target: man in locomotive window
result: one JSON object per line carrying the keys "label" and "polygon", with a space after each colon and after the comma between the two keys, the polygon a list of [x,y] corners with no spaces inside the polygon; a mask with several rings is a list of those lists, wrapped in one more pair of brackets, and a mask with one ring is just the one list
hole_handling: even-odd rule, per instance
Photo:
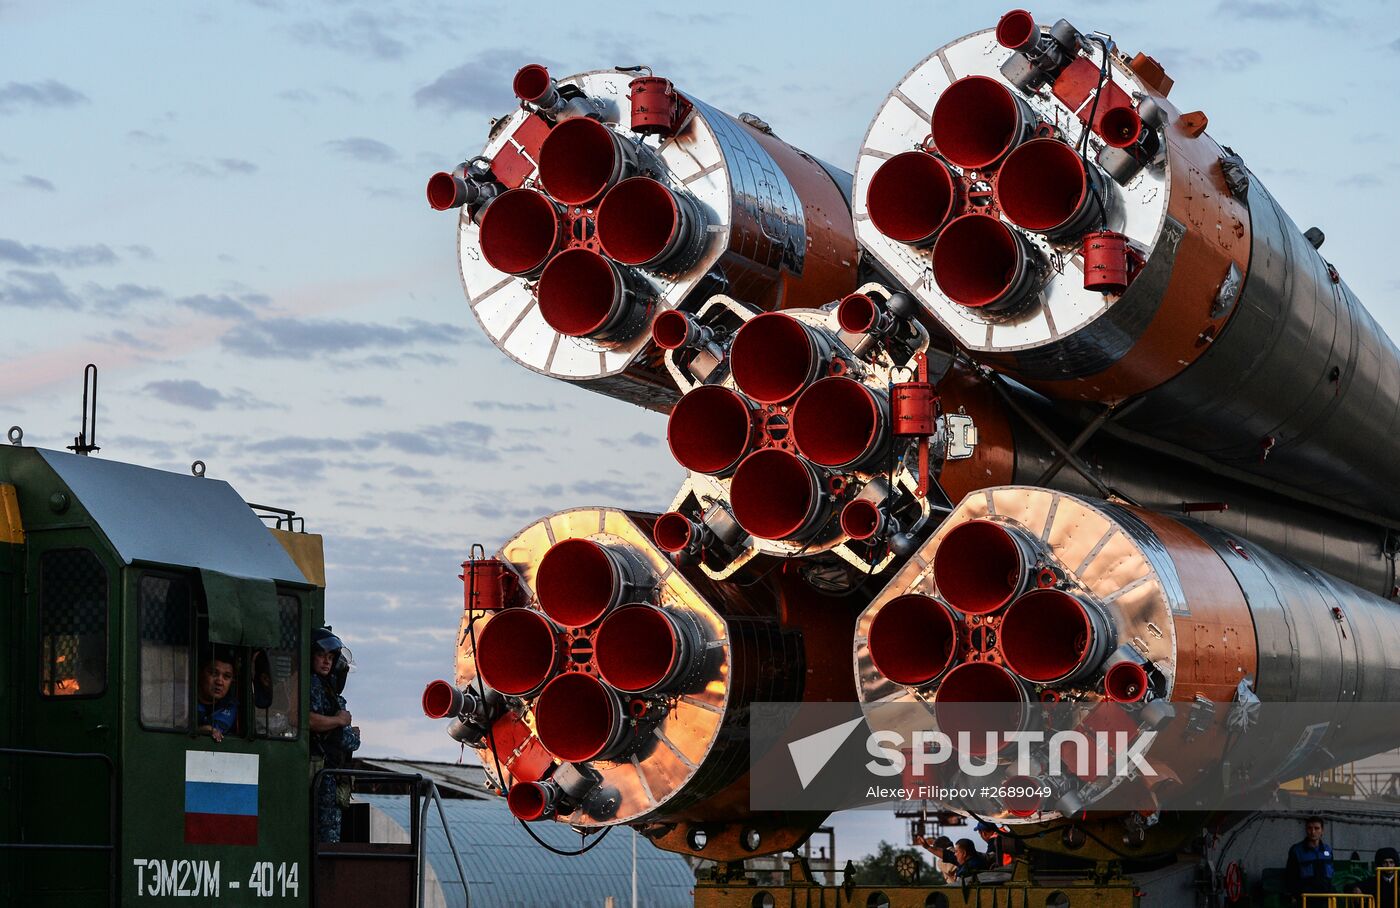
{"label": "man in locomotive window", "polygon": [[[352,717],[342,693],[348,673],[353,666],[353,656],[328,626],[313,631],[311,655],[313,673],[311,681],[310,714],[313,777],[322,769],[336,769],[348,766],[353,753],[359,746],[358,729],[351,726]],[[333,843],[340,841],[342,807],[349,801],[349,780],[330,774],[323,774],[315,792],[317,812],[318,841]]]}
{"label": "man in locomotive window", "polygon": [[1324,822],[1320,817],[1313,816],[1306,819],[1304,825],[1306,838],[1290,847],[1285,872],[1285,882],[1290,896],[1295,900],[1295,904],[1301,904],[1303,894],[1333,893],[1333,857],[1331,848],[1323,839]]}
{"label": "man in locomotive window", "polygon": [[199,669],[196,714],[198,730],[210,734],[216,743],[221,742],[225,734],[232,733],[238,717],[238,702],[235,683],[236,673],[234,656],[227,650],[219,648],[210,653]]}

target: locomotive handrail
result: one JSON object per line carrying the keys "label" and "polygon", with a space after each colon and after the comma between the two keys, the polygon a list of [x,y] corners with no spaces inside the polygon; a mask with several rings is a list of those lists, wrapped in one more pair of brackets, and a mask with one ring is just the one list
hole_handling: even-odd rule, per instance
{"label": "locomotive handrail", "polygon": [[[470,906],[470,892],[436,784],[418,773],[402,773],[379,770],[323,768],[313,775],[311,790],[312,827],[314,836],[316,795],[322,776],[328,775],[402,783],[410,786],[410,814],[409,833],[415,859],[416,907],[420,908],[424,903],[426,876],[424,865],[426,860],[423,844],[426,827],[428,803],[424,803],[420,811],[419,802],[425,793],[436,804],[445,835],[457,869],[467,908]],[[316,847],[320,842],[313,841],[312,856],[332,855],[339,857],[374,858],[379,859],[397,857],[377,852],[349,851],[322,852]]]}
{"label": "locomotive handrail", "polygon": [[109,790],[109,840],[107,844],[87,843],[58,843],[0,842],[0,850],[104,851],[109,852],[109,904],[115,906],[118,887],[117,842],[119,836],[117,782],[114,762],[109,755],[95,752],[69,752],[24,748],[0,747],[0,755],[36,757],[81,760],[97,760],[104,764]]}

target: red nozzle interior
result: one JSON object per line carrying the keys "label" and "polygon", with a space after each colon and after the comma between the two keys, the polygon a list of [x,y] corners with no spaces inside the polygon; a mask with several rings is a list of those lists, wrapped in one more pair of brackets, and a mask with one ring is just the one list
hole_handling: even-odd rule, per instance
{"label": "red nozzle interior", "polygon": [[479,239],[483,256],[493,268],[511,274],[531,273],[541,267],[558,246],[561,238],[560,214],[554,204],[543,194],[531,189],[514,189],[506,192],[494,199],[486,208],[481,223]]}
{"label": "red nozzle interior", "polygon": [[603,680],[622,691],[633,693],[647,690],[661,683],[672,670],[679,655],[680,645],[675,628],[670,618],[661,610],[648,605],[635,605],[614,610],[600,625],[594,637],[594,649],[596,665]]}
{"label": "red nozzle interior", "polygon": [[682,551],[689,546],[693,537],[693,525],[691,520],[682,513],[673,511],[660,515],[653,528],[653,539],[661,550],[671,553]]}
{"label": "red nozzle interior", "polygon": [[856,499],[849,502],[841,511],[840,524],[843,532],[854,540],[861,541],[869,539],[879,531],[882,519],[881,511],[876,503],[865,499]]}
{"label": "red nozzle interior", "polygon": [[1143,124],[1139,114],[1132,107],[1120,106],[1106,111],[1099,120],[1099,132],[1109,145],[1119,148],[1129,147],[1137,141],[1141,133]]}
{"label": "red nozzle interior", "polygon": [[877,443],[882,428],[881,411],[874,394],[862,383],[845,377],[833,376],[815,382],[800,395],[791,413],[791,435],[800,452],[814,463],[835,467],[851,464],[866,455]]}
{"label": "red nozzle interior", "polygon": [[957,629],[952,615],[944,605],[931,597],[915,594],[908,594],[896,598],[882,606],[873,619],[869,628],[868,641],[871,659],[879,671],[895,683],[905,685],[920,685],[929,682],[947,670],[954,657],[957,635]]}
{"label": "red nozzle interior", "polygon": [[998,524],[983,520],[973,520],[954,527],[944,538],[935,553],[933,569],[935,581],[943,598],[959,611],[972,614],[988,614],[1006,604],[1021,585],[1022,576],[1026,569],[1020,549],[1008,530]]}
{"label": "red nozzle interior", "polygon": [[548,71],[544,66],[537,64],[530,64],[521,68],[514,77],[512,86],[515,96],[526,102],[535,102],[544,96],[551,87],[551,80]]}
{"label": "red nozzle interior", "polygon": [[818,354],[805,325],[790,316],[776,311],[761,314],[747,321],[738,331],[731,345],[730,356],[731,370],[735,381],[741,391],[759,403],[774,404],[786,402],[802,390],[813,371],[814,361]]}
{"label": "red nozzle interior", "polygon": [[854,293],[842,298],[837,307],[837,319],[842,330],[851,334],[865,333],[875,326],[879,315],[879,307],[868,295],[858,293]]}
{"label": "red nozzle interior", "polygon": [[617,698],[599,680],[584,672],[568,672],[555,677],[541,693],[534,706],[536,731],[540,741],[548,751],[565,762],[585,762],[599,755],[613,737],[613,731],[619,719]]}
{"label": "red nozzle interior", "polygon": [[639,265],[650,261],[662,253],[680,228],[680,209],[671,190],[658,181],[648,177],[634,177],[622,181],[608,191],[598,209],[596,221],[597,237],[603,249],[610,257],[624,264]]}
{"label": "red nozzle interior", "polygon": [[433,209],[441,211],[449,210],[460,205],[457,183],[457,178],[447,172],[438,172],[431,176],[426,187],[426,194],[428,202]]}
{"label": "red nozzle interior", "polygon": [[605,125],[589,117],[579,117],[561,122],[549,131],[539,150],[539,179],[546,191],[560,202],[569,205],[582,205],[595,199],[605,191],[617,165],[618,152],[613,134]]}
{"label": "red nozzle interior", "polygon": [[932,259],[935,279],[943,293],[958,304],[971,308],[979,308],[998,301],[1011,286],[1023,252],[1009,228],[996,218],[980,214],[970,214],[958,218],[942,231],[934,247]]}
{"label": "red nozzle interior", "polygon": [[445,718],[454,714],[459,695],[455,687],[447,681],[441,680],[433,680],[426,686],[422,698],[422,705],[424,713],[428,718],[435,719]]}
{"label": "red nozzle interior", "polygon": [[943,678],[936,691],[933,711],[939,730],[949,735],[959,747],[958,734],[966,731],[969,735],[967,753],[983,755],[988,752],[986,736],[988,732],[996,732],[1002,736],[1002,747],[1009,743],[1003,738],[1007,732],[1019,730],[1024,717],[1024,692],[1019,681],[1002,667],[990,662],[965,662],[955,667]]}
{"label": "red nozzle interior", "polygon": [[533,782],[519,782],[511,787],[507,795],[507,805],[511,813],[520,820],[529,821],[537,820],[545,814],[548,804],[546,789],[540,784]]}
{"label": "red nozzle interior", "polygon": [[683,348],[690,337],[690,317],[684,312],[672,309],[658,314],[653,322],[652,335],[653,342],[662,349],[673,350]]}
{"label": "red nozzle interior", "polygon": [[1032,14],[1023,9],[1013,9],[1002,16],[996,28],[996,39],[1004,47],[1014,50],[1020,50],[1026,47],[1039,37],[1039,29]]}
{"label": "red nozzle interior", "polygon": [[885,161],[872,176],[867,193],[867,208],[872,224],[885,236],[902,243],[920,243],[932,237],[951,216],[956,195],[955,185],[949,169],[934,156],[920,151],[900,153]]}
{"label": "red nozzle interior", "polygon": [[536,294],[541,315],[553,330],[568,336],[586,337],[600,330],[613,316],[620,288],[616,272],[606,258],[586,248],[577,247],[563,251],[553,258],[545,268],[536,286]]}
{"label": "red nozzle interior", "polygon": [[670,415],[667,428],[668,444],[675,459],[686,469],[707,474],[719,474],[733,469],[749,449],[753,433],[752,410],[743,397],[731,390],[717,385],[703,385],[687,393],[677,402]]}
{"label": "red nozzle interior", "polygon": [[1040,683],[1052,682],[1071,674],[1083,661],[1091,648],[1093,628],[1084,605],[1073,596],[1057,589],[1038,589],[1020,596],[1009,606],[1002,619],[999,636],[1002,654],[1008,668],[1025,679]]}
{"label": "red nozzle interior", "polygon": [[996,182],[996,196],[1004,214],[1010,221],[1028,230],[1047,231],[1063,225],[1079,211],[1089,190],[1084,163],[1077,152],[1069,145],[1056,139],[1044,138],[1030,141],[1016,148],[1007,158],[1000,169]]}
{"label": "red nozzle interior", "polygon": [[1148,676],[1144,667],[1136,662],[1122,661],[1111,666],[1105,674],[1104,683],[1105,694],[1111,700],[1118,702],[1137,702],[1145,697],[1149,684]]}
{"label": "red nozzle interior", "polygon": [[[1042,809],[1042,798],[1038,794],[1017,794],[1009,794],[1001,799],[1004,808],[1012,817],[1023,818],[1030,817]],[[1006,780],[1005,787],[1011,790],[1019,789],[1023,792],[1039,790],[1044,787],[1044,783],[1032,777],[1012,776]]]}
{"label": "red nozzle interior", "polygon": [[524,695],[539,688],[547,679],[556,666],[560,651],[556,630],[544,616],[535,610],[526,608],[508,608],[495,613],[477,634],[476,663],[482,679],[489,685],[504,694],[515,696]]}
{"label": "red nozzle interior", "polygon": [[932,116],[932,135],[936,148],[949,162],[966,169],[979,169],[994,164],[1013,146],[1023,126],[1020,110],[1010,91],[1000,81],[984,76],[967,76],[952,83],[938,98]]}
{"label": "red nozzle interior", "polygon": [[823,493],[802,461],[795,455],[779,448],[767,448],[755,452],[746,457],[735,472],[731,485],[731,501],[736,521],[753,536],[769,539],[785,539],[800,531],[811,513],[815,498]]}
{"label": "red nozzle interior", "polygon": [[541,609],[559,624],[568,627],[581,627],[591,624],[603,615],[614,603],[620,590],[622,580],[614,563],[602,546],[588,539],[577,538],[558,541],[543,556],[536,571],[535,588]]}

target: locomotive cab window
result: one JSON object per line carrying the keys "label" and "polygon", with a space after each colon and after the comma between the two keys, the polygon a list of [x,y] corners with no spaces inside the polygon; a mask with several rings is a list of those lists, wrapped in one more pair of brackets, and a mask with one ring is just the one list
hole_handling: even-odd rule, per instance
{"label": "locomotive cab window", "polygon": [[44,697],[96,696],[105,692],[107,681],[108,578],[106,570],[93,552],[86,549],[62,549],[44,552],[39,558],[39,624],[41,675],[41,691]]}
{"label": "locomotive cab window", "polygon": [[279,636],[277,646],[254,649],[252,660],[252,687],[256,734],[260,737],[279,739],[294,739],[299,735],[301,646],[300,641],[301,605],[297,596],[281,592],[277,597]]}
{"label": "locomotive cab window", "polygon": [[140,641],[140,722],[146,728],[185,731],[190,728],[192,612],[192,593],[190,577],[147,572],[141,576],[138,586],[138,614]]}

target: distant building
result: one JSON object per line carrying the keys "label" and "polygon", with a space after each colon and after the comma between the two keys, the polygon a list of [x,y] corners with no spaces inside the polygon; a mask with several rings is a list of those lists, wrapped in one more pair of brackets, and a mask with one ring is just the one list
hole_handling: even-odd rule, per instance
{"label": "distant building", "polygon": [[[633,831],[625,826],[614,830],[584,856],[568,857],[552,854],[533,840],[507,809],[504,801],[486,788],[484,773],[479,766],[403,760],[369,759],[357,761],[360,768],[419,774],[437,784],[474,908],[604,908],[610,897],[616,908],[631,906]],[[693,908],[694,874],[686,858],[657,849],[641,839],[636,846],[638,908]],[[425,841],[427,876],[425,908],[467,908],[468,903],[436,808],[429,805]],[[380,842],[409,842],[410,804],[407,795],[358,792],[367,786],[357,782],[356,801],[368,804],[369,840]],[[531,829],[553,847],[570,851],[580,848],[580,836],[567,826],[553,822],[531,823]]]}

